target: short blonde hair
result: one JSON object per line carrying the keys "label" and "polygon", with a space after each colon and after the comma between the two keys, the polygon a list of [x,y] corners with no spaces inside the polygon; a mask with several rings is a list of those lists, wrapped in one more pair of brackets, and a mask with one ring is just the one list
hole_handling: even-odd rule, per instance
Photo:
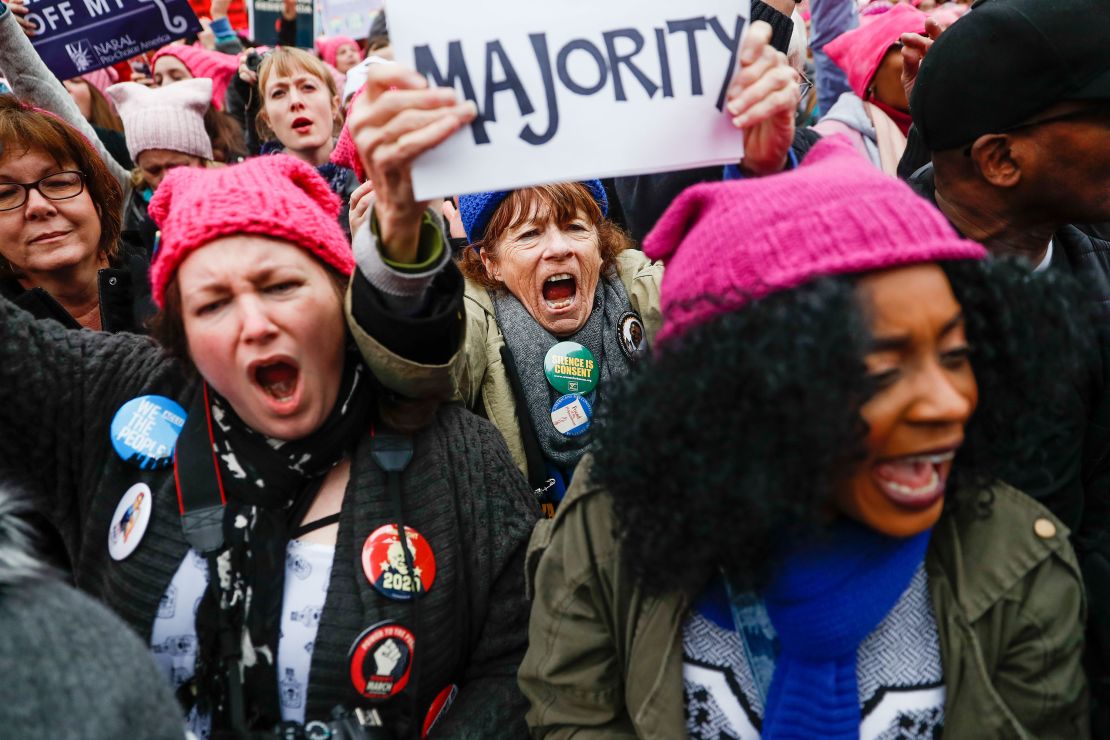
{"label": "short blonde hair", "polygon": [[[262,104],[256,119],[256,129],[262,138],[273,138],[274,134],[265,116],[265,91],[272,76],[285,77],[301,72],[307,73],[319,78],[328,91],[333,100],[338,100],[339,92],[334,78],[324,63],[319,59],[306,51],[293,47],[277,47],[266,56],[259,67],[257,87],[262,98]],[[341,106],[335,104],[336,134],[342,122],[340,116]]]}

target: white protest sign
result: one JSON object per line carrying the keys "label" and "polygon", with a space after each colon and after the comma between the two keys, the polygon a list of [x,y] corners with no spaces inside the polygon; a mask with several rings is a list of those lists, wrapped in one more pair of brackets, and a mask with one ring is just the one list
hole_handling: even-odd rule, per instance
{"label": "white protest sign", "polygon": [[413,184],[418,199],[520,187],[547,182],[647,173],[740,161],[743,149],[742,136],[723,111],[725,92],[735,70],[741,32],[747,26],[748,0],[560,0],[556,2],[532,0],[406,0],[388,5],[390,34],[397,61],[424,73],[434,85],[452,86],[478,106],[478,120],[414,163]]}

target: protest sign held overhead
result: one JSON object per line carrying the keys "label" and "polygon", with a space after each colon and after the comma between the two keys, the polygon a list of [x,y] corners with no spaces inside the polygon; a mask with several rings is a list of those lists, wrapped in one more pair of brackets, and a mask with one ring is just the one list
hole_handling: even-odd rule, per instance
{"label": "protest sign held overhead", "polygon": [[742,137],[721,112],[748,14],[746,4],[728,0],[699,0],[678,6],[666,0],[618,0],[601,4],[585,0],[550,3],[515,0],[482,0],[464,5],[445,0],[410,0],[390,6],[390,31],[397,60],[427,76],[432,84],[454,87],[478,107],[478,119],[443,145],[418,159],[412,173],[418,198],[519,187],[544,182],[649,172],[738,161],[742,153]]}
{"label": "protest sign held overhead", "polygon": [[175,40],[197,32],[201,27],[187,0],[31,0],[27,17],[34,27],[33,44],[44,62],[59,79],[67,79],[100,69],[145,52],[155,50]]}

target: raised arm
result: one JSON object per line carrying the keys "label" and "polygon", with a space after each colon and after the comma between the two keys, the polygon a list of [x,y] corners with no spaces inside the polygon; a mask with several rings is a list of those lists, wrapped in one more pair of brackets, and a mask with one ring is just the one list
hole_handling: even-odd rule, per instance
{"label": "raised arm", "polygon": [[128,201],[131,189],[130,172],[120,166],[108,151],[62,84],[42,61],[11,9],[0,1],[0,63],[16,95],[34,105],[56,115],[81,132],[99,154],[124,191],[124,204]]}
{"label": "raised arm", "polygon": [[[440,144],[475,116],[470,103],[458,103],[454,90],[429,88],[422,76],[397,64],[371,65],[365,91],[353,102],[347,123],[368,180],[374,183],[372,194],[361,188],[360,203],[351,203],[354,214],[369,213],[355,231],[353,243],[358,269],[353,276],[347,304],[349,324],[368,364],[383,383],[397,393],[411,399],[447,400],[454,394],[454,378],[463,359],[464,320],[462,307],[463,279],[451,261],[438,211],[415,199],[411,181],[411,164],[418,155]],[[371,208],[362,207],[363,198],[373,198]]]}

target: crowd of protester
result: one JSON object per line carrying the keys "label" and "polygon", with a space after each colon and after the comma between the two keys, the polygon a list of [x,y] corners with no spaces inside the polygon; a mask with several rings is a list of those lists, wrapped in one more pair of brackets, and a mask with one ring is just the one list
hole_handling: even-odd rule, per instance
{"label": "crowd of protester", "polygon": [[1104,0],[754,0],[723,105],[745,155],[729,165],[417,200],[412,164],[475,120],[475,104],[394,61],[384,10],[361,39],[335,35],[298,49],[295,0],[284,0],[273,48],[233,31],[226,0],[213,0],[201,33],[117,66],[61,81],[38,56],[25,0],[0,3],[0,73],[13,92],[0,95],[0,666],[0,737],[267,738],[1067,738],[1110,737],[1110,53],[1110,10]]}

